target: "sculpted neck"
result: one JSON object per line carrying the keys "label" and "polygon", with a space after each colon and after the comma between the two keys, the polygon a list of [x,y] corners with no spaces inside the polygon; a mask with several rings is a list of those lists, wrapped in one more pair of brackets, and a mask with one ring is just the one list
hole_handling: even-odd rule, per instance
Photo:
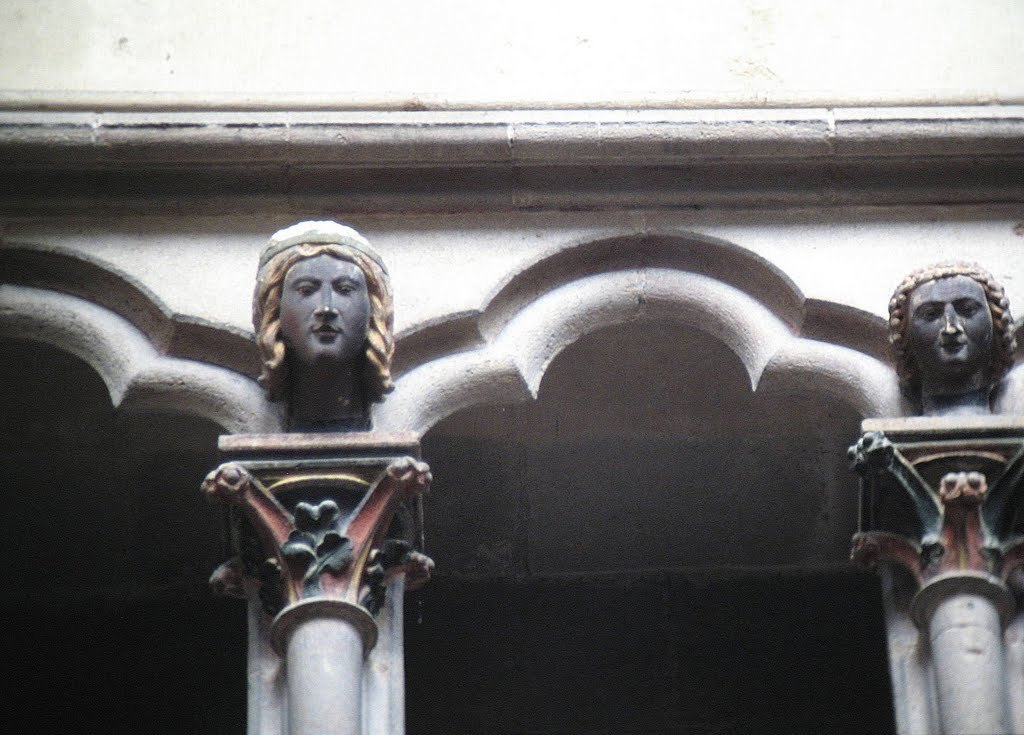
{"label": "sculpted neck", "polygon": [[311,366],[294,361],[289,363],[288,430],[296,432],[331,432],[362,431],[370,429],[369,410],[362,381],[361,364],[355,362],[339,365],[334,362]]}
{"label": "sculpted neck", "polygon": [[953,395],[931,394],[923,393],[921,399],[923,416],[963,416],[986,415],[991,414],[989,398],[989,391],[988,386]]}
{"label": "sculpted neck", "polygon": [[947,379],[943,380],[925,378],[922,382],[921,391],[921,401],[923,416],[966,416],[991,414],[990,403],[991,383],[987,371],[980,370],[966,376],[958,376],[956,380]]}

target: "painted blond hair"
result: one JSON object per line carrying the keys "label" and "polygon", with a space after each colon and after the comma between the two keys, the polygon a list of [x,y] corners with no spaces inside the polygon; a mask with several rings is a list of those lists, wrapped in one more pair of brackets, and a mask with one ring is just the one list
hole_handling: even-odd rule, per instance
{"label": "painted blond hair", "polygon": [[299,261],[325,254],[353,263],[364,272],[370,307],[370,314],[365,354],[367,361],[363,374],[363,381],[369,402],[379,402],[393,389],[391,366],[394,353],[393,320],[393,301],[389,277],[380,257],[365,239],[354,230],[334,222],[302,222],[275,233],[261,257],[253,300],[253,322],[258,346],[263,362],[259,381],[272,401],[286,398],[287,374],[286,347],[280,336],[280,308],[284,278],[290,268]]}
{"label": "painted blond hair", "polygon": [[931,265],[912,272],[899,285],[889,301],[889,340],[901,389],[908,398],[918,400],[921,387],[921,377],[908,341],[907,330],[910,316],[908,312],[910,296],[916,288],[931,281],[958,276],[966,276],[979,284],[984,292],[993,323],[993,342],[991,359],[988,367],[989,377],[992,387],[999,383],[1013,365],[1016,346],[1013,320],[1003,286],[987,271],[976,264],[960,262],[951,262]]}

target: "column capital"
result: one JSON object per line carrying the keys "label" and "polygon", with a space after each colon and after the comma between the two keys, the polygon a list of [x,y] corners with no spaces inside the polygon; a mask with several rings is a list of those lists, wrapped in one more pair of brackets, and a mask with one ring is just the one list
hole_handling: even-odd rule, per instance
{"label": "column capital", "polygon": [[912,607],[915,623],[923,628],[939,600],[962,591],[983,596],[994,602],[1004,626],[1013,615],[1014,602],[1005,580],[1024,563],[1024,538],[1014,528],[1014,517],[1024,485],[1024,420],[1003,417],[951,418],[918,417],[914,418],[864,420],[862,438],[848,450],[854,468],[862,477],[862,512],[859,532],[853,537],[852,561],[868,568],[887,561],[908,570],[919,586]]}
{"label": "column capital", "polygon": [[222,436],[219,445],[224,463],[208,474],[201,487],[209,499],[230,507],[232,541],[242,563],[230,561],[215,572],[211,582],[219,589],[230,591],[240,568],[261,582],[260,596],[267,612],[275,616],[272,632],[275,649],[284,652],[289,631],[311,615],[344,618],[360,632],[366,653],[375,645],[377,632],[373,617],[382,605],[387,576],[406,572],[414,586],[426,583],[434,563],[414,547],[422,545],[421,497],[431,482],[430,468],[419,460],[419,443],[413,435],[363,432],[349,434],[282,434]]}

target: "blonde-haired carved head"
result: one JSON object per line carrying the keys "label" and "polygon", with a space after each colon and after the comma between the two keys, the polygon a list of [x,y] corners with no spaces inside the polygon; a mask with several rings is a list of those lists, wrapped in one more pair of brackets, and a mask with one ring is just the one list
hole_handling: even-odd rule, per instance
{"label": "blonde-haired carved head", "polygon": [[927,266],[910,273],[897,287],[889,302],[889,339],[901,388],[907,397],[915,401],[920,399],[922,375],[910,345],[908,333],[911,318],[910,301],[914,290],[927,283],[941,279],[963,276],[975,281],[984,293],[992,322],[992,337],[991,358],[988,364],[987,373],[990,386],[997,385],[1013,365],[1016,346],[1013,320],[1003,286],[986,270],[973,263],[951,262]]}
{"label": "blonde-haired carved head", "polygon": [[363,381],[368,402],[381,401],[393,388],[390,370],[394,352],[393,323],[393,302],[389,276],[381,258],[366,239],[351,228],[331,221],[304,221],[274,233],[261,256],[253,300],[253,323],[262,360],[262,370],[259,381],[264,387],[270,400],[283,400],[287,392],[287,374],[286,347],[281,338],[280,312],[283,282],[289,269],[299,261],[325,254],[355,264],[364,273],[370,305],[370,314],[365,353],[367,363],[363,370]]}

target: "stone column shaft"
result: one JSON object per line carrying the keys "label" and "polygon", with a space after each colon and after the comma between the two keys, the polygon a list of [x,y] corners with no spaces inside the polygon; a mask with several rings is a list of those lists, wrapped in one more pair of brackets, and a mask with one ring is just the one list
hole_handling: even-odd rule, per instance
{"label": "stone column shaft", "polygon": [[282,660],[271,646],[269,621],[255,590],[250,582],[247,596],[248,616],[248,655],[247,664],[248,686],[247,709],[247,735],[283,735],[286,731],[284,721],[286,700]]}
{"label": "stone column shaft", "polygon": [[287,648],[288,715],[289,735],[359,735],[361,727],[363,645],[360,632],[348,621],[336,618],[324,617],[309,619],[299,623],[291,633]]}
{"label": "stone column shaft", "polygon": [[937,604],[928,625],[929,638],[934,659],[939,710],[944,735],[981,735],[1010,732],[1006,686],[1006,669],[1004,657],[1002,627],[999,613],[992,601],[981,595],[963,593],[950,595]]}
{"label": "stone column shaft", "polygon": [[405,735],[403,621],[406,575],[402,573],[392,576],[387,585],[387,594],[385,606],[378,618],[380,633],[378,643],[369,655],[364,680],[364,735]]}

